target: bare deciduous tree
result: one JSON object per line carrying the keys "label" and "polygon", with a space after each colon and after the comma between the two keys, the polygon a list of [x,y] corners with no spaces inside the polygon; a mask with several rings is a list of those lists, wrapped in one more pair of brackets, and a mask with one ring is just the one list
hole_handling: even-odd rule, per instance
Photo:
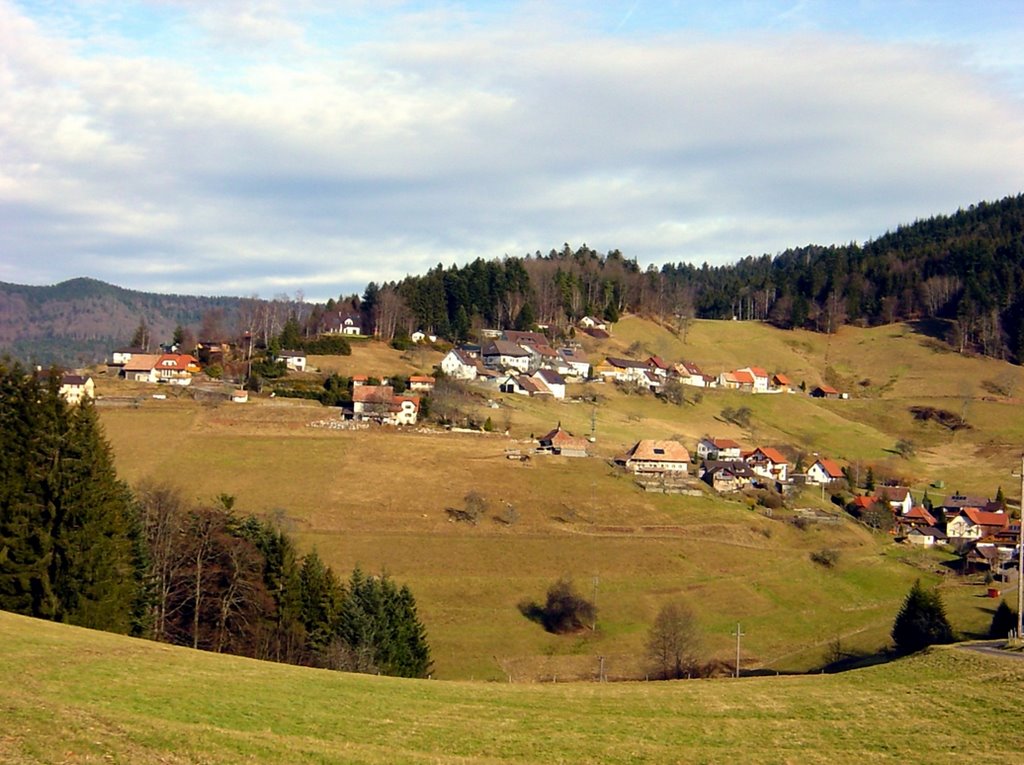
{"label": "bare deciduous tree", "polygon": [[681,602],[670,602],[661,608],[649,632],[647,644],[647,653],[656,671],[657,675],[665,679],[679,679],[691,676],[699,669],[699,654],[701,641],[698,623],[691,609]]}

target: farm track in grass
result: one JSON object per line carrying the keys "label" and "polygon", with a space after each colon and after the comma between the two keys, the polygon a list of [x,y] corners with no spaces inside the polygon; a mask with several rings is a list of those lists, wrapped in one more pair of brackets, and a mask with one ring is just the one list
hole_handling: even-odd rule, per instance
{"label": "farm track in grass", "polygon": [[[686,342],[652,322],[631,317],[617,324],[612,341],[583,340],[593,362],[602,353],[657,352],[670,361],[693,360],[710,372],[753,364],[817,385],[827,370],[851,382],[851,401],[817,401],[802,395],[753,396],[729,391],[687,391],[688,402],[679,407],[645,395],[627,395],[611,385],[590,385],[569,391],[596,397],[596,404],[547,401],[489,393],[477,401],[478,414],[510,429],[509,435],[432,432],[340,431],[310,426],[334,413],[307,401],[259,399],[245,406],[197,404],[182,397],[100,410],[122,476],[134,485],[145,479],[176,484],[193,500],[210,501],[222,492],[236,496],[238,510],[273,517],[342,574],[358,563],[370,572],[384,569],[413,588],[434,649],[438,677],[483,679],[592,677],[600,654],[616,677],[643,677],[646,631],[660,607],[671,598],[687,599],[701,618],[708,657],[730,658],[735,622],[744,623],[744,665],[803,671],[823,663],[825,645],[837,635],[849,635],[847,649],[872,652],[887,643],[891,619],[915,577],[938,582],[943,553],[902,550],[850,522],[804,530],[753,511],[744,503],[712,496],[684,497],[642,492],[608,462],[640,437],[679,437],[691,448],[703,434],[733,437],[745,444],[781,445],[840,458],[865,473],[868,465],[908,478],[919,494],[938,478],[951,489],[993,495],[997,486],[1016,486],[1011,471],[1024,439],[1024,419],[1015,398],[994,396],[986,387],[1009,386],[1019,369],[995,360],[964,358],[935,350],[933,340],[902,325],[869,329],[845,328],[832,338],[744,322],[694,322]],[[599,630],[571,637],[549,636],[519,614],[518,603],[539,598],[558,576],[571,576],[584,594],[597,594]],[[559,423],[576,434],[588,434],[596,421],[595,459],[535,458],[525,464],[504,459],[505,449],[530,449],[531,439]],[[425,371],[438,354],[416,357],[373,343],[337,359],[338,372],[357,374],[360,364],[375,365],[369,373]],[[956,628],[973,633],[987,628],[992,602],[978,597],[983,588],[945,576],[943,590]],[[955,432],[915,420],[908,409],[916,404],[964,412],[971,429]],[[459,506],[470,489],[485,496],[490,510],[478,526],[449,522],[444,508]],[[811,562],[810,553],[825,548],[840,550],[839,564],[831,571]],[[722,410],[745,406],[751,410],[751,425],[745,429],[723,420]],[[918,452],[908,460],[891,453],[898,439],[913,439]],[[799,503],[826,508],[820,493],[812,490]],[[508,504],[516,508],[516,524],[500,522]],[[116,394],[116,386],[104,381],[100,392]]]}
{"label": "farm track in grass", "polygon": [[885,665],[840,674],[647,683],[530,684],[443,682],[352,675],[262,662],[168,646],[0,613],[0,674],[10,681],[0,684],[0,761],[23,764],[124,762],[139,765],[187,763],[540,763],[726,762],[828,764],[889,762],[943,764],[1015,762],[1023,746],[1016,700],[1024,677],[1024,662],[946,648]]}

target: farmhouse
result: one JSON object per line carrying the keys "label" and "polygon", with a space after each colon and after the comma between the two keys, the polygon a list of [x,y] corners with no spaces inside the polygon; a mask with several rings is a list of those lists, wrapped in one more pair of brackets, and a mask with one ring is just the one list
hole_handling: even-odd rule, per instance
{"label": "farmhouse", "polygon": [[790,379],[785,375],[781,373],[777,373],[772,377],[771,386],[773,388],[785,392],[791,390],[793,386]]}
{"label": "farmhouse", "polygon": [[119,375],[125,379],[138,382],[145,382],[156,383],[158,379],[156,368],[161,358],[159,354],[135,354],[122,366]]}
{"label": "farmhouse", "polygon": [[656,375],[661,378],[666,378],[670,370],[670,366],[658,355],[655,355],[648,358],[646,362],[648,371]]}
{"label": "farmhouse", "polygon": [[703,460],[713,460],[730,461],[742,459],[740,444],[730,439],[705,437],[698,442],[697,449],[697,458]]}
{"label": "farmhouse", "polygon": [[538,439],[539,443],[538,451],[568,457],[586,457],[588,444],[585,438],[575,436],[562,429],[560,422],[556,428]]}
{"label": "farmhouse", "polygon": [[626,454],[617,461],[631,471],[638,474],[652,474],[684,476],[688,473],[690,456],[684,445],[672,440],[640,440]]}
{"label": "farmhouse", "polygon": [[352,386],[352,411],[354,419],[375,421],[383,424],[406,425],[413,425],[417,423],[420,401],[419,396],[396,396],[391,385],[373,385],[362,384]]}
{"label": "farmhouse", "polygon": [[936,518],[922,506],[914,506],[908,512],[904,514],[894,510],[897,533],[908,534],[911,530],[932,527],[936,525]]}

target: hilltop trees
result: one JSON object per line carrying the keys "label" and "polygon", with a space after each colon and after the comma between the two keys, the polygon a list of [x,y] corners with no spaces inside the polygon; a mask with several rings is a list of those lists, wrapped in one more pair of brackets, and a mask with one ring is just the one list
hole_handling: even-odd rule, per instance
{"label": "hilltop trees", "polygon": [[39,617],[123,633],[142,630],[141,582],[144,557],[140,543],[138,517],[128,488],[116,478],[111,452],[89,401],[71,408],[59,394],[59,375],[51,374],[41,378],[27,374],[19,365],[0,360],[0,524],[0,608]]}

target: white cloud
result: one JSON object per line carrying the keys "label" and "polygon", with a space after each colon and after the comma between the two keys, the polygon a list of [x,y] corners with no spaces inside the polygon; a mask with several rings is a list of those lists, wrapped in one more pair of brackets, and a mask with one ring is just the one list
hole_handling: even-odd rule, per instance
{"label": "white cloud", "polygon": [[58,39],[0,0],[0,236],[6,281],[53,281],[83,273],[133,287],[204,293],[270,294],[288,286],[321,298],[444,263],[551,249],[566,241],[622,251],[644,263],[689,259],[722,262],[811,242],[830,243],[870,237],[902,222],[1019,191],[1024,169],[1024,106],[968,66],[971,51],[952,47],[883,43],[816,32],[713,40],[679,33],[622,40],[581,31],[538,9],[493,27],[463,13],[398,16],[385,43],[378,36],[338,46],[305,22],[323,15],[311,5],[290,16],[283,5],[236,6],[179,5],[177,38],[189,55],[140,54],[128,45],[94,49],[76,39]]}

